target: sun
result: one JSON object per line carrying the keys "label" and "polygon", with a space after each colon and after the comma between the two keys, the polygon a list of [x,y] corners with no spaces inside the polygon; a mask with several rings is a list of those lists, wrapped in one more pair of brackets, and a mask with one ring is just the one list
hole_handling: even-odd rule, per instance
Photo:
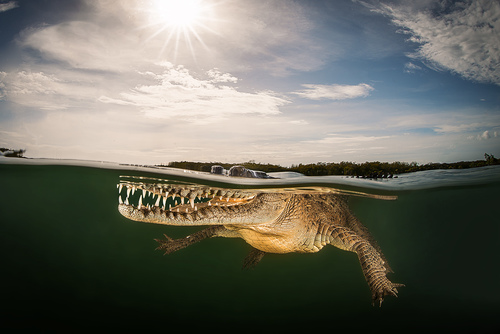
{"label": "sun", "polygon": [[181,43],[182,39],[190,51],[194,59],[196,59],[195,50],[198,44],[207,49],[207,48],[201,36],[203,32],[207,32],[217,33],[210,27],[216,20],[214,17],[214,1],[204,0],[151,0],[141,9],[147,13],[147,23],[145,27],[152,30],[152,34],[146,39],[145,43],[158,38],[164,38],[160,54],[167,53],[173,53],[175,59],[183,43]]}
{"label": "sun", "polygon": [[172,26],[174,28],[193,28],[202,17],[204,7],[201,0],[157,0],[152,2],[151,12],[155,19],[163,23],[168,26]]}

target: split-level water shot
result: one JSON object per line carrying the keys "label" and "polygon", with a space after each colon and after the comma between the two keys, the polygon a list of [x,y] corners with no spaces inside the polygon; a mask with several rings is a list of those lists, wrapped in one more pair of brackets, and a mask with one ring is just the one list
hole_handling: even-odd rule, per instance
{"label": "split-level water shot", "polygon": [[0,332],[138,333],[179,332],[283,332],[495,333],[500,331],[500,270],[497,252],[500,241],[500,2],[489,0],[53,0],[0,0],[0,265]]}

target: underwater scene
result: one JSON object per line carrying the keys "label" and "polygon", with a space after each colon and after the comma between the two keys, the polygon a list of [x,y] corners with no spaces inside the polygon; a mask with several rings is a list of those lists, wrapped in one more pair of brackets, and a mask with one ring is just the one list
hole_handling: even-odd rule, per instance
{"label": "underwater scene", "polygon": [[[269,173],[274,179],[256,179],[226,176],[167,168],[158,168],[83,161],[0,158],[1,206],[0,226],[2,303],[1,327],[11,329],[78,331],[116,331],[129,332],[205,330],[232,332],[259,330],[382,330],[392,332],[419,332],[423,330],[451,330],[455,332],[492,331],[500,329],[500,272],[498,256],[500,241],[500,167],[496,166],[459,170],[439,170],[402,174],[398,178],[371,180],[335,176],[309,177],[288,173]],[[166,234],[175,240],[202,230],[204,226],[170,226],[140,222],[125,218],[117,208],[126,201],[165,208],[176,200],[141,196],[140,192],[125,194],[124,182],[136,185],[158,183],[229,189],[235,192],[329,192],[347,195],[350,211],[370,230],[394,272],[387,275],[392,282],[402,283],[397,296],[386,296],[381,307],[372,304],[371,295],[356,254],[328,245],[316,253],[267,254],[253,269],[243,269],[243,261],[253,247],[240,238],[210,238],[165,256],[155,240]],[[197,198],[185,203],[172,203],[188,211],[210,205]]]}

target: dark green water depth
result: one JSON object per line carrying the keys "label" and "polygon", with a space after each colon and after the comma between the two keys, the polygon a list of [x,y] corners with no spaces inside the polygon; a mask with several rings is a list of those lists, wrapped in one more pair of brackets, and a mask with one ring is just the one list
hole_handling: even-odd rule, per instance
{"label": "dark green water depth", "polygon": [[125,219],[117,212],[119,171],[85,167],[12,165],[0,165],[1,188],[0,192],[1,298],[1,327],[9,329],[28,329],[76,331],[173,331],[177,328],[231,331],[254,330],[340,330],[367,329],[403,332],[416,332],[427,329],[463,331],[500,329],[500,262],[497,257],[500,241],[500,186],[498,182],[487,185],[441,188],[400,192],[397,202],[355,197],[350,202],[352,210],[374,235],[395,272],[389,276],[392,281],[405,284],[397,298],[387,297],[381,308],[371,306],[370,292],[364,280],[357,256],[330,246],[315,254],[267,255],[254,270],[242,270],[242,261],[251,248],[241,239],[212,238],[167,256],[155,250],[157,238],[165,233],[174,238],[182,237],[198,229],[144,224]]}

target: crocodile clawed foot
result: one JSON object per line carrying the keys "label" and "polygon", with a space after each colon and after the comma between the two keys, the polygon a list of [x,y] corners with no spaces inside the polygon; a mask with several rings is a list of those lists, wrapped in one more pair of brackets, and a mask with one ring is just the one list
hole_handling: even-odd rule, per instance
{"label": "crocodile clawed foot", "polygon": [[174,252],[182,248],[183,248],[177,241],[168,236],[169,235],[164,234],[165,239],[153,239],[160,244],[159,245],[156,249],[157,250],[163,250],[165,251],[164,255],[166,255]]}
{"label": "crocodile clawed foot", "polygon": [[398,297],[397,295],[398,291],[397,288],[400,287],[404,287],[405,285],[403,284],[393,283],[387,280],[386,284],[383,285],[376,289],[377,290],[372,291],[372,305],[374,306],[377,301],[379,305],[380,308],[381,306],[385,296],[392,295],[390,296]]}

